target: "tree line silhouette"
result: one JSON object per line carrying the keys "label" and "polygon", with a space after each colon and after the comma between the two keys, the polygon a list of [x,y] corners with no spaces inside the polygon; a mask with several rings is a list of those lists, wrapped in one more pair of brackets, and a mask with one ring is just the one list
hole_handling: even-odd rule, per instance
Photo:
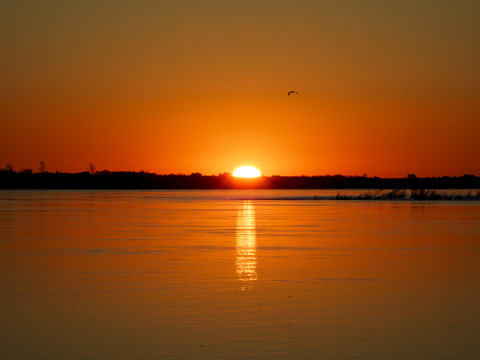
{"label": "tree line silhouette", "polygon": [[328,175],[320,176],[264,176],[257,178],[237,178],[227,173],[216,175],[203,175],[199,173],[193,173],[189,175],[177,174],[164,175],[142,171],[138,172],[128,172],[124,171],[114,172],[105,170],[96,172],[93,164],[88,171],[76,173],[48,172],[43,168],[41,172],[34,172],[30,170],[15,171],[10,167],[0,171],[0,189],[7,189],[480,189],[480,177],[472,175],[433,177],[420,177],[410,174],[404,178],[386,178],[362,176]]}

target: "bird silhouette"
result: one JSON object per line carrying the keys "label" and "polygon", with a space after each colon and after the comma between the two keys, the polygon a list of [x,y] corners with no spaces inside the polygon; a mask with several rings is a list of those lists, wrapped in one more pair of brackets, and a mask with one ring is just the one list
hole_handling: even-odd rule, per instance
{"label": "bird silhouette", "polygon": [[290,96],[292,94],[300,95],[299,94],[297,91],[292,91],[294,90],[290,91],[289,91],[287,95]]}

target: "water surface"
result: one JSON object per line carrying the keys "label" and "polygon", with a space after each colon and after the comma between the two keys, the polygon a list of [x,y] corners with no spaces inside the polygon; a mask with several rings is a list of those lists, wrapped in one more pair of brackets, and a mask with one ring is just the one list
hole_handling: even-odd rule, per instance
{"label": "water surface", "polygon": [[392,359],[480,359],[478,336],[480,332],[480,206],[479,202],[347,201],[327,200],[339,191],[289,190],[225,191],[0,191],[0,269],[1,359]]}

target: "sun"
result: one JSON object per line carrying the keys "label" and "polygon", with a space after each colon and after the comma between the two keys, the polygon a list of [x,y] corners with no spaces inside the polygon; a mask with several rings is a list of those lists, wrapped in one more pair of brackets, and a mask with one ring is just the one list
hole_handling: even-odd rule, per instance
{"label": "sun", "polygon": [[233,175],[234,177],[251,178],[260,177],[261,175],[260,171],[256,168],[251,166],[243,166],[234,170]]}

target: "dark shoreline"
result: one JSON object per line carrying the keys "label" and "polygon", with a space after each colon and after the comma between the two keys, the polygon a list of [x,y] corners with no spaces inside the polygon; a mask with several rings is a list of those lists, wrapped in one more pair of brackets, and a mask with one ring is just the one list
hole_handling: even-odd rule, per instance
{"label": "dark shoreline", "polygon": [[139,172],[120,172],[100,171],[92,174],[88,172],[74,173],[47,172],[39,173],[7,171],[3,169],[0,173],[0,189],[110,189],[114,190],[127,189],[256,189],[379,189],[387,190],[416,189],[480,189],[480,177],[472,175],[465,175],[457,177],[427,177],[423,178],[411,176],[403,178],[386,178],[359,176],[328,175],[322,176],[273,176],[248,179],[244,178],[236,178],[228,174],[206,176],[196,173],[189,175],[161,175],[153,173]]}

